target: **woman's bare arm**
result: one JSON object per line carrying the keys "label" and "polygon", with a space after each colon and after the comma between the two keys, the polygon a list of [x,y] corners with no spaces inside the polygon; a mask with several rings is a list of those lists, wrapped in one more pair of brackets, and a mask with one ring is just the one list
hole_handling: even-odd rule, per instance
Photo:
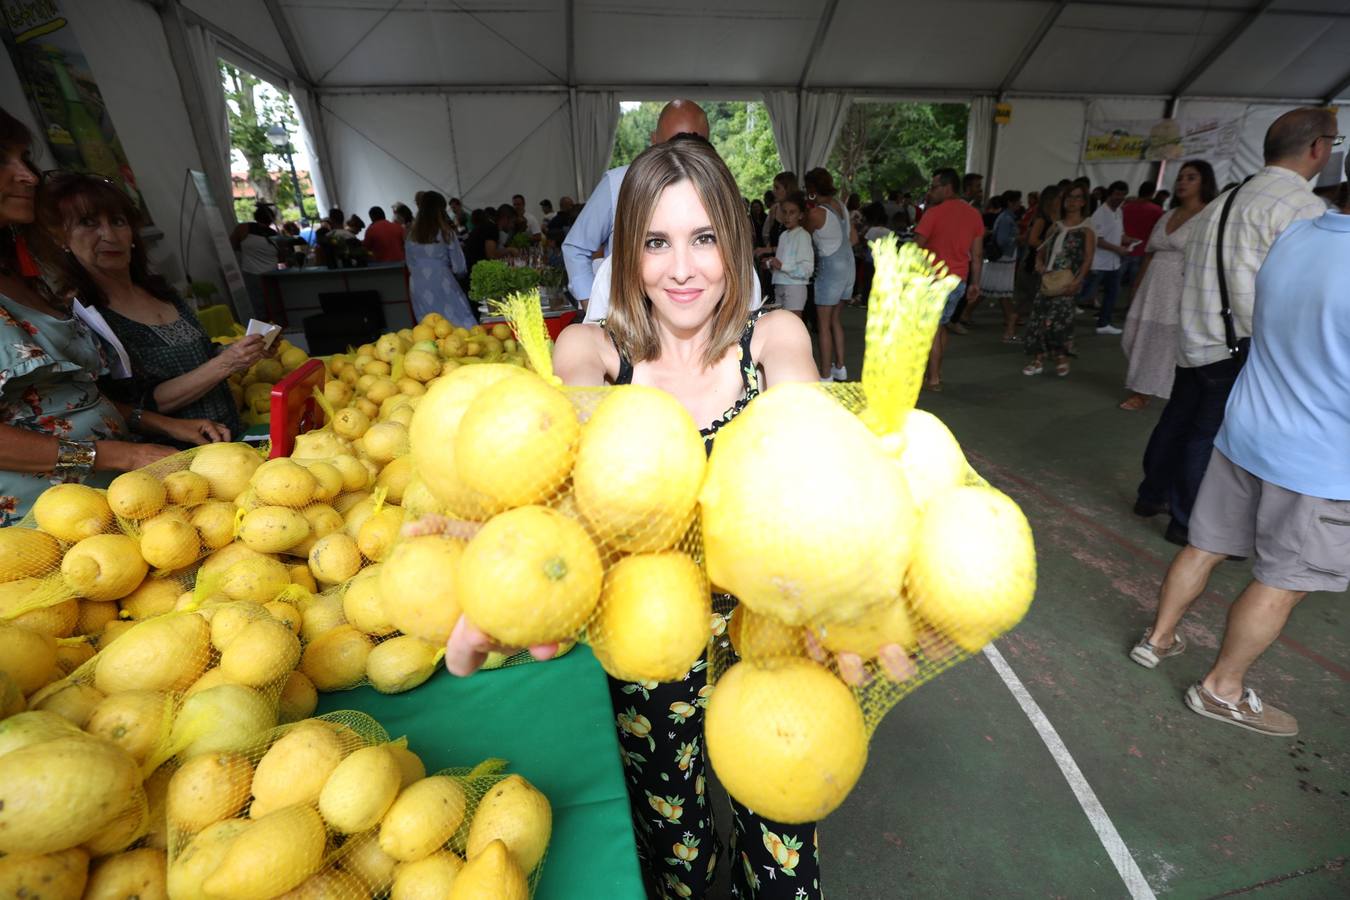
{"label": "woman's bare arm", "polygon": [[781,309],[764,314],[756,323],[751,352],[764,372],[767,387],[790,382],[816,382],[819,378],[811,347],[810,336],[801,320],[792,313]]}

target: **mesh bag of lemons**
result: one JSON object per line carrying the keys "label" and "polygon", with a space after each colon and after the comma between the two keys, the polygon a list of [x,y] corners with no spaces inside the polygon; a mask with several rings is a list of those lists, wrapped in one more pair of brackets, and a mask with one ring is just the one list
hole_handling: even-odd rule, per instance
{"label": "mesh bag of lemons", "polygon": [[[565,389],[552,374],[547,338],[536,298],[516,295],[501,306],[529,357],[531,371],[493,363],[459,366],[433,382],[417,402],[408,429],[421,520],[434,532],[400,540],[382,563],[385,595],[417,596],[418,615],[442,638],[461,614],[501,644],[519,648],[584,637],[610,675],[630,682],[679,680],[711,648],[712,689],[705,726],[709,756],[724,786],[748,807],[784,823],[816,820],[838,807],[860,775],[875,725],[904,695],[1018,623],[1035,593],[1035,560],[1029,524],[1015,503],[972,472],[949,429],[914,405],[943,302],[956,283],[917,248],[883,240],[873,246],[877,270],[870,299],[863,382],[844,385],[787,384],[769,388],[718,433],[709,457],[693,419],[671,395],[643,386]],[[721,591],[740,599],[735,611],[714,613],[710,596]],[[805,459],[822,463],[803,473]]]}
{"label": "mesh bag of lemons", "polygon": [[518,775],[504,775],[502,761],[491,760],[471,770],[449,770],[428,777],[421,759],[364,713],[340,712],[261,732],[227,747],[201,749],[166,762],[148,774],[124,744],[51,711],[27,711],[0,721],[0,895],[11,897],[170,897],[176,900],[240,900],[272,898],[474,897],[527,898],[535,884],[551,833],[551,806],[540,792]]}

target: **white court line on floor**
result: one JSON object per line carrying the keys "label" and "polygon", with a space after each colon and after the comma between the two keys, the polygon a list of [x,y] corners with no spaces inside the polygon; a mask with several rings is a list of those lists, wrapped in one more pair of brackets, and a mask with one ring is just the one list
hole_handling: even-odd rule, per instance
{"label": "white court line on floor", "polygon": [[997,648],[991,643],[982,650],[997,673],[1013,695],[1053,757],[1130,894],[1132,900],[1156,900],[1155,895],[1123,840],[1058,733]]}

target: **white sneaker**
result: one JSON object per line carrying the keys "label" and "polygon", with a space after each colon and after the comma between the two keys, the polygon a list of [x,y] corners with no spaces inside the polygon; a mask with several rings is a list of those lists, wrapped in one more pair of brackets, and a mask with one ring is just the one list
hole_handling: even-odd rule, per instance
{"label": "white sneaker", "polygon": [[830,384],[834,383],[834,377],[823,377],[819,379],[820,383],[825,383]]}
{"label": "white sneaker", "polygon": [[1100,335],[1120,335],[1123,333],[1122,329],[1117,328],[1108,324],[1109,325],[1101,326],[1096,328],[1096,333]]}
{"label": "white sneaker", "polygon": [[846,367],[841,366],[831,368],[831,378],[836,381],[846,381],[848,377]]}

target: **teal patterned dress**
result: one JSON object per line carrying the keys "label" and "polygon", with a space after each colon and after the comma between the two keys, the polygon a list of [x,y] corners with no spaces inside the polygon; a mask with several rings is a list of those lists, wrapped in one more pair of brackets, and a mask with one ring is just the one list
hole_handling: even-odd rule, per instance
{"label": "teal patterned dress", "polygon": [[[98,379],[108,368],[97,339],[77,317],[55,318],[0,294],[0,423],[73,440],[124,440],[128,431],[116,407],[99,390]],[[43,489],[62,480],[49,473],[31,474],[0,470],[0,528],[21,520]],[[101,472],[84,481],[102,487],[112,476]]]}

